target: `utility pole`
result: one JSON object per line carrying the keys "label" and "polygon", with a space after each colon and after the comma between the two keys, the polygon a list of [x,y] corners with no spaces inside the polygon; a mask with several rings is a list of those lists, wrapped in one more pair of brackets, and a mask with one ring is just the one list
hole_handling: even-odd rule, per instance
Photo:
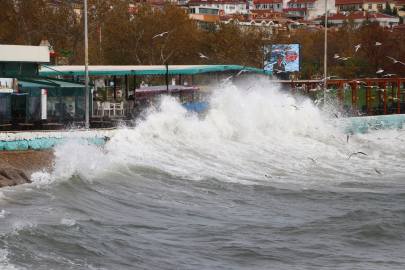
{"label": "utility pole", "polygon": [[89,79],[88,74],[88,37],[87,18],[87,0],[84,0],[84,13],[85,33],[85,103],[86,101],[85,108],[86,112],[85,113],[85,128],[88,129],[89,127],[89,98],[88,83]]}
{"label": "utility pole", "polygon": [[327,0],[325,0],[325,36],[324,53],[324,98],[324,105],[326,105],[326,97],[327,79],[327,26],[328,22],[327,7]]}

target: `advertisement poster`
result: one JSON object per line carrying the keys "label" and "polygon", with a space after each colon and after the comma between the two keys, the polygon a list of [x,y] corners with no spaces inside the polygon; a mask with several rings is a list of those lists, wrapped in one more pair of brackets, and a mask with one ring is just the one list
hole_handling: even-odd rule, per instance
{"label": "advertisement poster", "polygon": [[18,86],[17,79],[9,78],[0,78],[0,93],[9,93],[18,92]]}
{"label": "advertisement poster", "polygon": [[301,44],[275,44],[277,45],[264,46],[264,70],[276,72],[276,73],[281,72],[288,72],[301,71],[302,67],[301,60]]}

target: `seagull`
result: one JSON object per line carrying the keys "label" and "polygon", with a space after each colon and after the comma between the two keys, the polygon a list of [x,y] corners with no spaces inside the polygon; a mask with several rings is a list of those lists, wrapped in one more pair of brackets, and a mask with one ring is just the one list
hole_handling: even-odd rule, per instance
{"label": "seagull", "polygon": [[361,46],[361,44],[359,44],[355,46],[356,50],[356,53],[357,51]]}
{"label": "seagull", "polygon": [[205,58],[209,60],[211,60],[209,58],[201,53],[199,53],[200,57],[201,58]]}
{"label": "seagull", "polygon": [[246,69],[242,70],[237,74],[238,77],[241,73],[246,72],[251,72],[248,70],[244,70]]}
{"label": "seagull", "polygon": [[400,63],[404,65],[405,65],[405,63],[399,61],[394,59],[394,58],[387,56],[389,58],[393,60],[395,65],[395,63]]}
{"label": "seagull", "polygon": [[376,41],[375,46],[379,46],[383,43],[378,42],[377,43]]}
{"label": "seagull", "polygon": [[170,32],[164,32],[162,33],[157,35],[152,38],[153,39],[159,36],[163,37],[163,35],[168,33]]}
{"label": "seagull", "polygon": [[315,164],[316,162],[316,160],[320,159],[318,158],[319,159],[315,159],[308,157],[308,159],[312,160]]}
{"label": "seagull", "polygon": [[385,74],[387,75],[383,75],[383,77],[389,77],[397,75],[395,74]]}
{"label": "seagull", "polygon": [[294,105],[289,105],[295,108],[296,110],[300,110],[299,109],[298,107]]}
{"label": "seagull", "polygon": [[348,159],[350,159],[351,156],[359,154],[368,155],[362,152],[356,152],[354,153],[353,153],[350,155]]}
{"label": "seagull", "polygon": [[375,73],[379,74],[383,72],[385,70],[380,69]]}
{"label": "seagull", "polygon": [[339,58],[339,60],[343,60],[344,61],[350,58],[353,58],[351,57],[343,57]]}
{"label": "seagull", "polygon": [[231,76],[227,78],[223,80],[223,82],[218,86],[220,87],[224,84],[230,79],[233,77]]}
{"label": "seagull", "polygon": [[334,58],[339,58],[339,55],[337,54],[335,54]]}

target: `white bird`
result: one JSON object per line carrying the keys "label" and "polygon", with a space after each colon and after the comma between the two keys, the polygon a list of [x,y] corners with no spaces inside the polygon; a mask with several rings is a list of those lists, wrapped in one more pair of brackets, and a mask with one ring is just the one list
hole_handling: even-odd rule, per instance
{"label": "white bird", "polygon": [[339,58],[339,60],[343,60],[344,61],[350,58],[353,58],[351,57],[343,57]]}
{"label": "white bird", "polygon": [[219,85],[220,87],[224,84],[230,79],[233,77],[231,76],[223,80],[223,82]]}
{"label": "white bird", "polygon": [[395,74],[385,74],[387,75],[383,75],[383,77],[389,77],[397,75]]}
{"label": "white bird", "polygon": [[372,86],[374,85],[370,86],[363,86],[365,87],[376,88],[380,88],[377,86]]}
{"label": "white bird", "polygon": [[356,53],[357,51],[361,46],[361,44],[359,44],[355,46],[356,50]]}
{"label": "white bird", "polygon": [[211,60],[209,58],[201,53],[199,53],[200,57],[201,58],[205,58],[209,60]]}
{"label": "white bird", "polygon": [[240,72],[236,75],[239,76],[241,73],[246,72],[251,72],[248,70],[244,70],[246,69],[239,71]]}
{"label": "white bird", "polygon": [[164,32],[162,33],[157,35],[152,38],[153,39],[159,36],[163,37],[163,35],[168,33],[170,32]]}
{"label": "white bird", "polygon": [[335,54],[334,58],[339,58],[339,55],[337,54]]}
{"label": "white bird", "polygon": [[393,60],[395,65],[395,63],[400,63],[404,65],[405,65],[405,63],[399,61],[394,59],[394,58],[387,56],[389,58]]}
{"label": "white bird", "polygon": [[380,69],[375,73],[379,74],[383,72],[385,70]]}
{"label": "white bird", "polygon": [[375,46],[379,46],[383,43],[378,42],[377,43],[376,41]]}
{"label": "white bird", "polygon": [[357,153],[352,153],[349,157],[348,159],[350,159],[351,156],[359,154],[368,155],[362,152],[355,152]]}

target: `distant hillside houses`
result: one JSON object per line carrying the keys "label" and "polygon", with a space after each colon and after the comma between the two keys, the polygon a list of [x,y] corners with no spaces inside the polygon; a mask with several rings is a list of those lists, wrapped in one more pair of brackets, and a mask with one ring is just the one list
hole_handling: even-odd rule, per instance
{"label": "distant hillside houses", "polygon": [[[313,20],[320,17],[320,16],[324,16],[325,12],[325,1],[321,0],[292,0],[287,3],[288,8],[283,9],[283,12],[293,15],[300,15],[305,20]],[[337,12],[335,5],[335,0],[327,0],[327,9],[329,14],[336,14]]]}
{"label": "distant hillside houses", "polygon": [[[328,17],[328,22],[332,23],[337,27],[342,27],[342,25],[344,20],[348,21],[351,16],[354,20],[355,27],[357,28],[361,25],[364,20],[378,21],[382,27],[386,27],[391,28],[399,24],[399,18],[397,17],[391,16],[377,12],[373,11],[357,11],[353,12],[341,12],[330,17]],[[314,20],[314,21],[319,22],[323,20],[324,16],[321,17]]]}
{"label": "distant hillside houses", "polygon": [[218,8],[220,11],[220,15],[224,15],[245,14],[249,14],[249,2],[247,1],[242,0],[238,1],[226,0],[191,0],[187,3],[190,7],[194,6],[209,7]]}

